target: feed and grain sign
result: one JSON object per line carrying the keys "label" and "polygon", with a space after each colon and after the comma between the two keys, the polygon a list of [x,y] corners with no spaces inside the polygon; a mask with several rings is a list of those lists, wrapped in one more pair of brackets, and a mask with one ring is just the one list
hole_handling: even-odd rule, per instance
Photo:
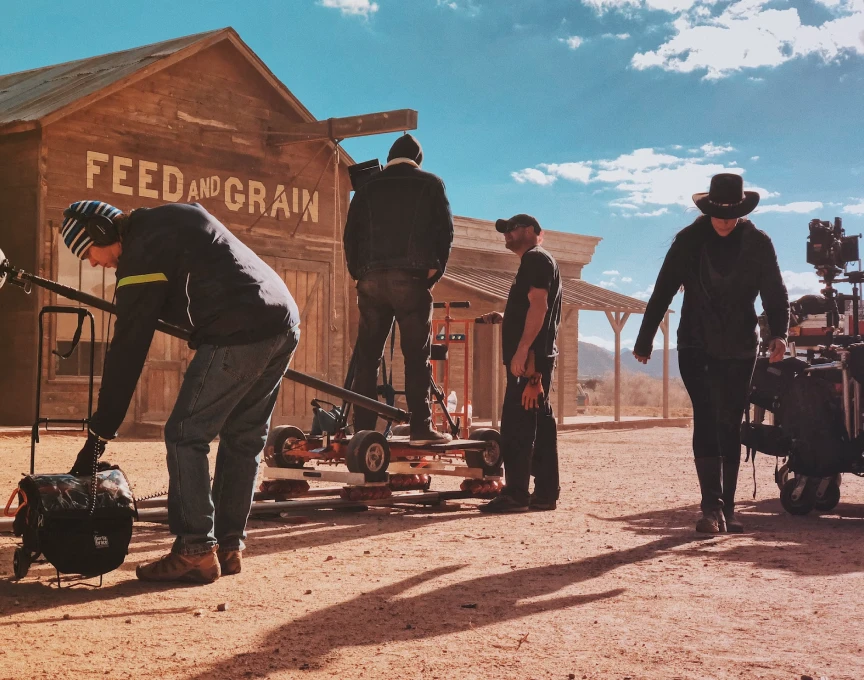
{"label": "feed and grain sign", "polygon": [[273,181],[268,183],[257,180],[215,174],[204,177],[193,176],[176,166],[89,150],[86,156],[86,187],[93,190],[99,177],[101,186],[110,186],[112,193],[127,196],[136,196],[170,202],[198,202],[202,199],[222,201],[228,210],[280,219],[303,213],[303,221],[319,222],[319,193]]}

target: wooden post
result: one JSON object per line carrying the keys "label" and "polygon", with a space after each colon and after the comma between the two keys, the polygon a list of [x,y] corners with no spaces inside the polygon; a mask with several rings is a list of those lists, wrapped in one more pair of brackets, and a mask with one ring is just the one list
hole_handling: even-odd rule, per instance
{"label": "wooden post", "polygon": [[621,332],[631,313],[623,313],[619,311],[612,312],[606,311],[606,315],[613,329],[615,336],[614,387],[614,421],[619,423],[621,418],[620,409],[621,348]]}
{"label": "wooden post", "polygon": [[669,335],[669,312],[667,311],[661,324],[661,330],[663,334],[663,385],[662,408],[662,415],[663,419],[669,419],[670,416],[669,411],[669,349],[670,340]]}
{"label": "wooden post", "polygon": [[499,412],[502,403],[500,391],[501,360],[500,349],[500,324],[497,324],[492,327],[492,374],[493,387],[492,394],[492,404],[491,421],[493,429],[499,429]]}
{"label": "wooden post", "polygon": [[[562,340],[557,359],[558,364],[557,369],[558,409],[558,424],[563,427],[565,420],[565,406],[566,402],[565,395],[565,388],[566,380],[564,379],[565,363],[565,352],[563,348],[564,342]],[[563,320],[566,322],[566,313]]]}

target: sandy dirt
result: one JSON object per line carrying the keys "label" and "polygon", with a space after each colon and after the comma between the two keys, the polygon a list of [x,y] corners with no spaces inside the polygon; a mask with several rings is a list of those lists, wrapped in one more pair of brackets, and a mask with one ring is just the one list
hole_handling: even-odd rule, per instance
{"label": "sandy dirt", "polygon": [[[252,520],[243,573],[206,586],[159,586],[136,581],[134,565],[166,552],[172,539],[163,525],[138,524],[125,566],[106,577],[102,589],[51,587],[51,565],[37,563],[23,582],[11,581],[13,536],[0,536],[0,678],[400,678],[417,679],[646,678],[864,678],[864,480],[845,478],[842,501],[834,513],[793,518],[783,513],[772,478],[773,459],[762,456],[757,461],[758,494],[753,502],[751,467],[743,467],[738,499],[748,534],[701,539],[693,531],[698,491],[685,428],[563,434],[561,438],[562,500],[557,511],[501,517],[480,515],[473,500],[430,509],[349,513],[310,511],[306,523]],[[140,495],[156,490],[166,481],[162,447],[157,442],[112,443],[107,456],[125,469]],[[0,438],[0,481],[10,491],[27,465],[29,445],[25,437]],[[39,446],[38,471],[67,470],[81,440],[52,435]],[[433,488],[454,488],[455,481],[436,481]]]}

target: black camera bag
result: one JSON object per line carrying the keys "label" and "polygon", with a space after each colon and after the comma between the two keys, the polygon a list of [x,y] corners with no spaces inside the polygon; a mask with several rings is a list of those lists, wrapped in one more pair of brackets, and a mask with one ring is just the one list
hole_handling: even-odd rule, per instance
{"label": "black camera bag", "polygon": [[18,484],[18,498],[19,508],[13,523],[14,534],[23,538],[22,546],[32,560],[41,554],[61,573],[95,577],[109,572],[123,565],[131,538],[133,522],[137,515],[134,499],[124,473],[117,467],[97,472],[95,502],[91,504],[91,478],[66,474],[50,475],[31,475],[23,478]]}
{"label": "black camera bag", "polygon": [[791,357],[775,363],[770,363],[768,357],[757,359],[751,381],[749,399],[750,403],[761,407],[770,412],[775,413],[780,409],[783,395],[787,392],[793,380],[807,368],[807,362]]}

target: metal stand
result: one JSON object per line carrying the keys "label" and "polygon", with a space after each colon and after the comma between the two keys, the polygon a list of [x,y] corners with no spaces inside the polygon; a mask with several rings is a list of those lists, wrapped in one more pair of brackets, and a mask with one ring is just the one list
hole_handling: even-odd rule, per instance
{"label": "metal stand", "polygon": [[[36,445],[39,441],[39,427],[44,424],[47,432],[50,424],[63,425],[78,425],[82,431],[87,429],[92,415],[94,382],[95,354],[95,321],[91,312],[84,308],[65,306],[44,306],[38,316],[39,332],[39,340],[37,360],[37,377],[35,417],[31,432],[30,475],[35,474],[35,451]],[[90,342],[88,381],[88,398],[87,417],[83,419],[62,419],[42,417],[41,412],[41,398],[44,334],[44,318],[45,314],[72,314],[78,316],[78,325],[73,337],[71,349],[64,354],[52,349],[52,353],[62,360],[69,358],[78,347],[85,318],[89,320]]]}

